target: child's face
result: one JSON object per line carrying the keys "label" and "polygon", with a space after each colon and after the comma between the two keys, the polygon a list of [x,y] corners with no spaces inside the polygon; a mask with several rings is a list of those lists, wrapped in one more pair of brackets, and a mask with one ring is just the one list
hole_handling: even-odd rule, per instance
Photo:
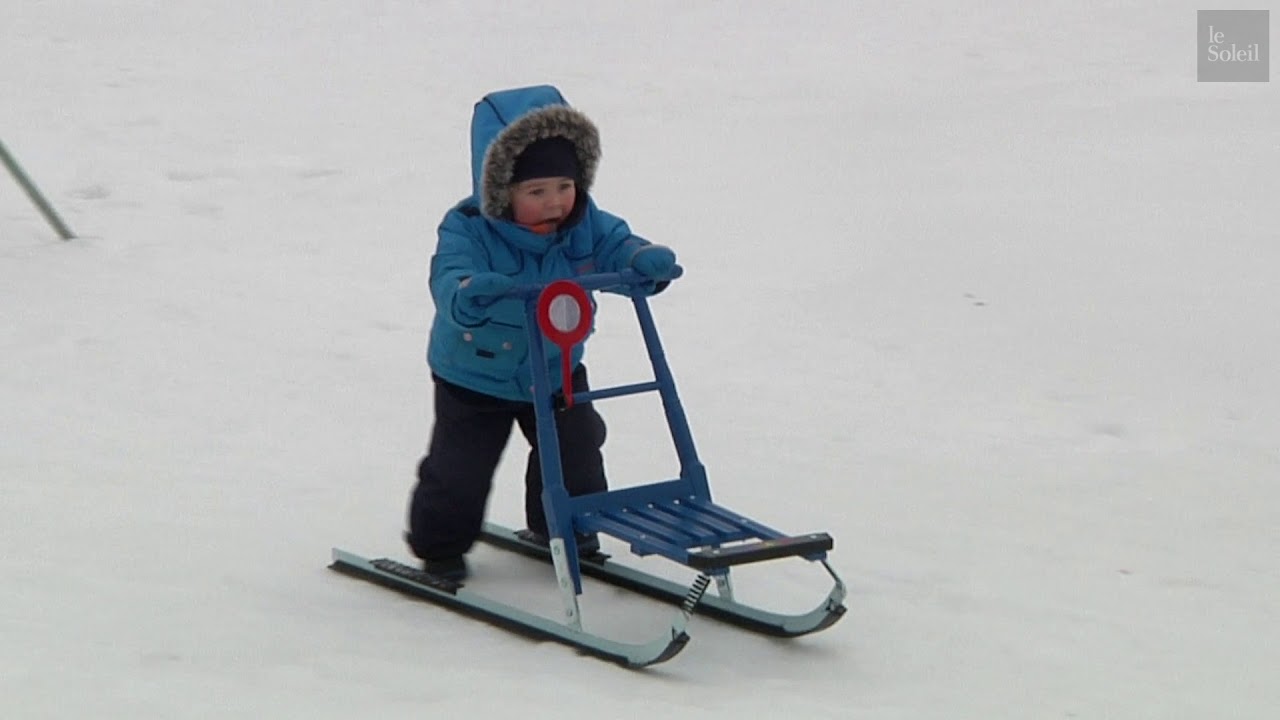
{"label": "child's face", "polygon": [[539,178],[523,181],[512,186],[511,191],[512,212],[515,221],[520,224],[530,226],[557,225],[565,220],[574,208],[576,193],[575,181],[570,178],[560,177],[558,178]]}

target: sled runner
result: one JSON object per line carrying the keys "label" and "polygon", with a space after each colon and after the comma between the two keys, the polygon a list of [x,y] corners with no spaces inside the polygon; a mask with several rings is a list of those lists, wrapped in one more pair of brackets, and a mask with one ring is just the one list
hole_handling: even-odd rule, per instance
{"label": "sled runner", "polygon": [[[826,560],[834,542],[826,532],[787,535],[713,502],[704,466],[700,462],[642,285],[652,280],[630,271],[586,275],[541,286],[520,286],[511,292],[526,300],[538,441],[544,488],[543,505],[550,532],[545,544],[492,523],[486,523],[481,541],[552,563],[565,611],[561,620],[542,617],[467,590],[465,584],[434,577],[414,567],[386,558],[371,560],[334,548],[332,569],[395,589],[527,634],[549,638],[632,668],[669,660],[688,643],[687,624],[695,611],[756,632],[788,638],[828,628],[844,614],[845,585]],[[554,414],[558,397],[548,373],[543,338],[561,347],[564,361],[563,403],[572,404],[648,392],[659,393],[680,466],[678,478],[571,498],[564,486]],[[588,290],[608,289],[631,297],[654,374],[652,381],[573,394],[569,380],[571,349],[588,335],[593,322]],[[731,567],[785,558],[801,558],[821,566],[834,582],[831,590],[813,611],[796,615],[775,613],[736,602],[730,580]],[[680,606],[670,626],[649,644],[621,643],[583,629],[580,602],[583,574]],[[657,555],[694,570],[697,575],[688,587],[627,566],[599,553],[580,558],[576,537],[599,533],[617,538],[638,556]],[[716,590],[707,594],[713,580]]]}

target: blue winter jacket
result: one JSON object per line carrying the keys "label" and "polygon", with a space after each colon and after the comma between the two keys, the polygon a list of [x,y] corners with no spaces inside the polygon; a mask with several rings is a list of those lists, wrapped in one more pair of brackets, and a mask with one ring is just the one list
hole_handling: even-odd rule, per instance
{"label": "blue winter jacket", "polygon": [[[438,245],[430,266],[430,287],[436,309],[429,340],[428,362],[434,374],[449,382],[494,397],[531,402],[532,374],[523,300],[500,299],[474,315],[475,306],[454,301],[461,280],[482,272],[497,272],[514,278],[517,284],[542,284],[587,273],[621,271],[648,242],[634,235],[625,221],[596,207],[588,192],[601,156],[597,128],[579,111],[570,108],[558,90],[547,85],[491,93],[476,104],[471,127],[473,193],[448,211],[438,229]],[[582,169],[575,212],[553,234],[540,235],[511,221],[507,190],[516,157],[531,141],[558,135],[573,141]],[[560,387],[560,350],[543,339],[552,387]],[[582,361],[582,344],[573,349],[572,366]]]}

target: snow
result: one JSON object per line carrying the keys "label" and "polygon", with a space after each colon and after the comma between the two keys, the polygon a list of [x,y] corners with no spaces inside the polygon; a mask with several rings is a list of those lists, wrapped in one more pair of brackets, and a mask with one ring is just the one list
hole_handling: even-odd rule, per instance
{"label": "snow", "polygon": [[[705,717],[708,713],[826,718],[1271,718],[1280,706],[1278,374],[1277,97],[1271,84],[1196,84],[1193,3],[1075,2],[969,4],[698,2],[174,2],[54,0],[11,7],[0,27],[0,136],[81,238],[62,243],[8,177],[0,180],[0,707],[12,718]],[[601,126],[606,150],[596,197],[645,236],[676,248],[688,274],[653,303],[717,501],[789,531],[829,530],[838,542],[831,562],[851,585],[846,619],[824,633],[788,642],[761,638],[695,617],[690,647],[668,664],[633,673],[339,576],[326,569],[330,546],[404,558],[402,513],[432,419],[423,344],[432,309],[423,284],[439,215],[467,191],[470,105],[488,90],[551,81]],[[603,401],[611,432],[606,456],[616,486],[667,477],[672,457],[650,400]],[[625,305],[605,300],[587,359],[597,385],[643,379],[637,339]],[[777,562],[742,572],[741,594],[781,608],[815,603],[825,589],[813,566]],[[664,626],[669,610],[592,584],[582,600],[589,625],[639,639]],[[538,565],[479,549],[476,580],[531,606],[557,608],[550,575]],[[489,516],[518,525],[523,448],[515,437],[501,469]]]}

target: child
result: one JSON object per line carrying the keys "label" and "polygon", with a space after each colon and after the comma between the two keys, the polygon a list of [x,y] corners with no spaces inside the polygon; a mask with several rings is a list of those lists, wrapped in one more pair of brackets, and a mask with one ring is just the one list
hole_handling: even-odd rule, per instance
{"label": "child", "polygon": [[[652,280],[646,290],[657,293],[667,284],[676,262],[673,251],[633,235],[625,221],[597,208],[589,193],[601,156],[598,129],[583,113],[569,107],[559,91],[549,85],[492,92],[475,105],[471,128],[473,193],[447,212],[438,230],[439,242],[430,267],[430,288],[436,309],[427,352],[434,385],[435,422],[427,454],[420,464],[408,514],[407,542],[428,573],[458,581],[468,575],[464,557],[479,535],[494,474],[514,422],[531,445],[526,472],[525,516],[529,531],[544,540],[549,535],[541,501],[542,486],[523,299],[503,297],[516,284],[540,284],[584,274],[632,269]],[[606,433],[604,421],[589,402],[555,412],[565,484],[570,496],[607,490],[601,449]],[[580,346],[573,350],[572,384],[575,394],[589,389]],[[561,382],[559,349],[549,345],[547,361],[553,386]],[[579,538],[579,550],[586,555],[599,549],[596,537]]]}

